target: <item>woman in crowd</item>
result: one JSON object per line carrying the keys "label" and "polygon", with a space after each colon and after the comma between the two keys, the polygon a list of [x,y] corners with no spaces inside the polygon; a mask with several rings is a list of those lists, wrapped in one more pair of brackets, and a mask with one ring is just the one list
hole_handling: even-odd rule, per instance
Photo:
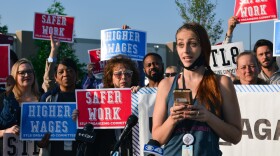
{"label": "woman in crowd", "polygon": [[[209,62],[211,50],[211,45],[206,30],[200,25],[196,23],[186,23],[177,30],[176,35],[176,46],[180,61],[181,66],[184,68],[182,74],[167,79],[163,79],[159,84],[153,116],[153,124],[152,137],[164,146],[164,155],[177,156],[181,156],[183,152],[191,152],[196,156],[222,155],[219,149],[219,138],[231,143],[236,144],[240,141],[242,133],[241,122],[241,118],[238,101],[232,81],[228,77],[214,74],[209,66]],[[173,93],[174,89],[187,89],[191,90],[194,98],[192,104],[180,103],[174,106],[174,100]]]}
{"label": "woman in crowd", "polygon": [[[76,102],[75,92],[77,79],[78,79],[78,69],[76,64],[75,61],[69,58],[63,58],[56,66],[55,64],[54,73],[54,77],[56,84],[57,84],[55,88],[43,94],[40,100],[42,102]],[[50,144],[44,144],[47,146],[41,146],[40,152],[39,156],[52,155],[61,155],[74,156],[76,155],[77,143],[74,141],[51,141]],[[51,68],[47,68],[49,69],[44,72],[49,72],[48,70],[52,70]]]}
{"label": "woman in crowd", "polygon": [[[131,88],[132,92],[135,92],[139,90],[139,74],[135,63],[129,58],[125,56],[121,55],[117,55],[107,61],[106,65],[104,69],[104,75],[103,80],[104,88]],[[113,149],[118,137],[121,132],[120,130],[110,129],[95,129],[96,135],[95,141],[91,147],[86,150],[91,150],[94,156],[103,156],[110,155],[110,153]],[[126,140],[126,141],[121,147],[122,155],[132,155],[132,137],[130,134]],[[77,120],[76,119],[78,115],[78,110],[73,111],[73,120]]]}
{"label": "woman in crowd", "polygon": [[260,66],[254,53],[252,52],[243,52],[239,54],[236,59],[236,67],[237,65],[236,72],[236,76],[239,77],[232,82],[235,84],[249,85],[252,84],[268,84],[262,79],[258,78],[258,74],[260,73]]}
{"label": "woman in crowd", "polygon": [[39,90],[32,63],[28,59],[22,58],[16,62],[13,66],[11,70],[11,75],[7,79],[6,92],[0,95],[0,128],[1,146],[0,148],[2,152],[2,142],[3,144],[2,138],[5,133],[10,133],[18,135],[20,131],[19,127],[20,123],[20,108],[22,102],[38,102],[39,98]]}

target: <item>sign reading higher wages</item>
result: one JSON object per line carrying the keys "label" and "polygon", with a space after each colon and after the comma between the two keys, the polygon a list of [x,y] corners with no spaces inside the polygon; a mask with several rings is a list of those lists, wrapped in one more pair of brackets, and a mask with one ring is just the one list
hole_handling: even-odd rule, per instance
{"label": "sign reading higher wages", "polygon": [[33,38],[36,39],[48,40],[51,38],[49,37],[52,33],[53,36],[63,42],[73,42],[73,37],[74,21],[74,17],[58,15],[48,14],[39,13],[35,13],[34,28]]}
{"label": "sign reading higher wages", "polygon": [[78,128],[83,128],[87,123],[91,123],[95,129],[120,128],[124,127],[128,118],[131,114],[131,92],[130,88],[110,88],[106,89],[94,89],[80,90],[76,90],[77,107],[79,111],[78,122]]}
{"label": "sign reading higher wages", "polygon": [[147,46],[146,41],[146,32],[130,29],[108,29],[104,30],[101,30],[101,59],[102,61],[107,60],[111,58],[116,55],[120,54],[125,55],[132,59],[132,60],[141,61],[144,57],[146,53]]}
{"label": "sign reading higher wages", "polygon": [[21,115],[21,125],[20,140],[41,140],[45,133],[49,132],[51,135],[50,140],[75,140],[76,131],[76,123],[72,119],[72,113],[75,108],[76,110],[76,103],[72,102],[33,102],[22,103]]}

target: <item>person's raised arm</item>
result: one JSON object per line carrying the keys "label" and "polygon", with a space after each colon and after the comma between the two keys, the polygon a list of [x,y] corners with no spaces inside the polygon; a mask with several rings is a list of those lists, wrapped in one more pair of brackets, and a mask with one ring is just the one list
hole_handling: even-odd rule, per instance
{"label": "person's raised arm", "polygon": [[228,23],[228,27],[225,39],[223,42],[223,44],[231,43],[232,41],[233,32],[237,24],[239,23],[236,16],[233,16],[229,18]]}
{"label": "person's raised arm", "polygon": [[49,57],[46,62],[45,68],[44,79],[42,86],[43,90],[46,92],[53,89],[54,88],[56,84],[55,83],[54,75],[56,62],[57,62],[57,58],[58,50],[60,45],[60,41],[55,39],[54,39],[52,35],[50,35],[51,46],[51,50],[49,56]]}

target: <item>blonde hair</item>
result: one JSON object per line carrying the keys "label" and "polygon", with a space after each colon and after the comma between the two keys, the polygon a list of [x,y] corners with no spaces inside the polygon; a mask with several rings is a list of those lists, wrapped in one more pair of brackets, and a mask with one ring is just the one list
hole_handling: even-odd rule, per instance
{"label": "blonde hair", "polygon": [[39,94],[40,96],[39,89],[36,77],[34,72],[34,68],[32,64],[28,59],[24,58],[23,58],[19,60],[13,65],[11,72],[11,76],[12,75],[16,82],[16,83],[13,89],[13,92],[17,101],[20,101],[20,99],[22,95],[22,93],[20,89],[19,88],[17,80],[18,70],[20,65],[22,64],[26,64],[30,65],[33,71],[34,76],[34,80],[32,84],[31,89],[32,93],[37,97],[38,100],[39,98]]}
{"label": "blonde hair", "polygon": [[178,68],[175,66],[169,66],[165,68],[167,69],[165,70],[169,69],[173,69],[177,74],[178,72]]}

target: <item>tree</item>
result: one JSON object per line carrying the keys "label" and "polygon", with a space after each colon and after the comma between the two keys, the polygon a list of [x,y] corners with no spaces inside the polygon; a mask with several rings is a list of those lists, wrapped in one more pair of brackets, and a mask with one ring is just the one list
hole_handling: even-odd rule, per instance
{"label": "tree", "polygon": [[[39,40],[35,40],[35,43],[38,48],[38,51],[36,56],[35,57],[31,57],[31,60],[34,66],[38,80],[39,85],[40,83],[41,85],[43,81],[43,77],[45,69],[45,63],[47,58],[48,58],[51,48],[50,41]],[[73,44],[71,43],[65,43],[61,42],[58,50],[58,54],[57,61],[59,61],[63,58],[67,57],[73,59],[77,64],[79,76],[81,79],[85,72],[83,69],[86,65],[87,64],[81,63],[80,63],[78,58],[75,54],[75,50],[73,48]],[[47,9],[47,13],[49,14],[66,15],[64,12],[64,8],[60,2],[53,1],[55,2]],[[80,81],[77,83],[81,83]]]}
{"label": "tree", "polygon": [[208,33],[210,40],[212,44],[215,44],[218,39],[220,38],[223,31],[221,27],[222,23],[222,21],[220,18],[215,24],[215,18],[216,14],[214,11],[216,7],[216,2],[215,4],[213,3],[209,0],[175,0],[175,2],[178,8],[181,17],[187,22],[195,22],[201,24],[205,28]]}
{"label": "tree", "polygon": [[[5,25],[1,26],[1,22],[0,23],[0,33],[6,34],[7,32],[8,34],[8,29],[7,25]],[[1,16],[0,15],[0,19],[1,21]]]}

